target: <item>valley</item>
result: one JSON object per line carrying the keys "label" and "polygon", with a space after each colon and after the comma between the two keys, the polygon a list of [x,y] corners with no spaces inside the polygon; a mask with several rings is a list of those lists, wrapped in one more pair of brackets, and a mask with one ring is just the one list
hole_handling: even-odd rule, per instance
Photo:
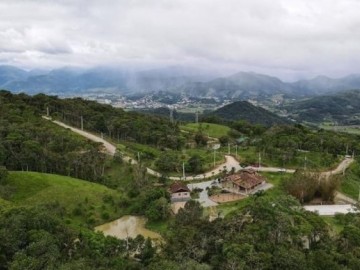
{"label": "valley", "polygon": [[[311,221],[315,219],[326,231],[322,237],[331,242],[349,228],[342,224],[354,222],[358,214],[347,206],[356,202],[360,176],[357,157],[350,154],[360,152],[358,135],[330,129],[318,129],[292,122],[246,102],[235,102],[209,113],[205,112],[196,119],[188,121],[152,113],[128,111],[78,98],[61,99],[41,94],[33,96],[0,91],[1,117],[0,160],[6,167],[1,167],[0,195],[1,199],[0,216],[8,216],[9,222],[0,219],[4,228],[20,230],[12,220],[25,215],[30,228],[36,228],[38,216],[44,216],[63,231],[57,236],[79,242],[76,253],[82,258],[87,258],[87,265],[99,264],[99,259],[88,255],[96,249],[95,243],[102,243],[103,249],[100,253],[105,263],[113,262],[115,258],[122,258],[120,264],[142,267],[146,263],[152,267],[159,262],[156,253],[163,254],[158,245],[165,246],[169,257],[178,256],[180,247],[188,249],[188,245],[179,244],[184,234],[195,233],[201,238],[208,237],[207,229],[216,230],[217,235],[233,238],[227,242],[237,241],[237,234],[221,232],[217,225],[232,227],[239,222],[245,222],[245,229],[238,233],[246,238],[248,231],[272,221],[264,215],[293,218],[299,218],[299,222],[315,232],[317,228]],[[223,180],[244,173],[253,174],[265,181],[254,188],[242,190],[227,186]],[[185,183],[192,199],[178,202],[174,198],[170,190],[176,183]],[[41,223],[40,227],[51,235],[55,227]],[[312,211],[316,210],[330,216],[322,217],[317,214],[302,210],[304,206]],[[210,247],[217,237],[212,240],[202,249],[211,255]],[[198,237],[186,239],[198,248]],[[150,249],[152,262],[145,262],[146,254]],[[300,232],[295,237],[308,237],[306,233]],[[34,239],[28,236],[30,245],[35,245]],[[291,235],[287,228],[283,227],[284,233]],[[256,234],[257,239],[269,237]],[[69,258],[69,263],[81,263]],[[127,256],[138,256],[138,261]],[[70,229],[68,237],[65,232]],[[257,245],[250,240],[251,245]]]}

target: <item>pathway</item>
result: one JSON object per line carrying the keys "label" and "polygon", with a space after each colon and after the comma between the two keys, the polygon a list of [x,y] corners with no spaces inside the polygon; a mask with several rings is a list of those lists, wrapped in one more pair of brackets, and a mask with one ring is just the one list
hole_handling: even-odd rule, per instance
{"label": "pathway", "polygon": [[[114,155],[116,151],[116,147],[104,139],[100,137],[80,129],[70,126],[59,121],[53,120],[49,117],[43,116],[43,118],[53,122],[58,125],[71,130],[72,131],[93,141],[102,143],[107,153],[111,155]],[[234,157],[229,155],[225,155],[226,161],[212,170],[203,174],[192,176],[187,177],[188,180],[193,179],[197,180],[202,179],[209,178],[215,175],[224,170],[225,167],[228,172],[234,167],[236,172],[242,168]],[[328,178],[330,175],[339,174],[348,168],[355,159],[347,157],[333,170],[321,173],[322,176]],[[293,173],[296,171],[292,169],[279,168],[273,167],[252,167],[250,166],[245,168],[253,169],[257,171],[266,172],[276,172]],[[161,176],[161,173],[155,171],[147,167],[147,172],[152,175],[159,177]],[[131,159],[131,164],[137,164],[137,161],[130,157],[126,156],[123,159],[129,163]],[[185,180],[181,177],[170,177],[171,180]]]}
{"label": "pathway", "polygon": [[[108,154],[113,155],[116,153],[116,147],[112,144],[100,137],[85,131],[65,124],[59,121],[53,120],[49,117],[43,116],[44,119],[51,121],[56,124],[72,131],[93,141],[102,143],[105,149]],[[185,179],[192,180],[190,179],[198,180],[212,177],[220,172],[226,168],[227,171],[229,171],[234,167],[236,172],[242,168],[237,160],[233,157],[229,155],[225,155],[226,162],[220,165],[214,169],[206,173],[194,176],[189,176]],[[339,174],[344,172],[354,161],[354,159],[347,157],[333,170],[321,173],[321,176],[327,179],[331,175]],[[275,172],[294,173],[296,170],[282,168],[270,167],[253,167],[249,166],[248,168],[263,172]],[[343,194],[337,191],[336,200],[345,202],[355,204],[358,202]],[[200,199],[204,201],[205,205],[212,206],[217,204],[208,198],[206,190],[203,191]],[[161,173],[155,171],[147,167],[147,173],[154,176],[159,177],[161,176]],[[122,158],[129,163],[131,160],[131,164],[137,164],[137,161],[130,157],[126,156]],[[171,180],[185,180],[181,177],[170,177]],[[327,207],[335,207],[333,211],[336,211],[336,205],[330,205]],[[208,180],[207,184],[213,182]],[[202,186],[200,182],[198,187]]]}
{"label": "pathway", "polygon": [[[108,154],[113,156],[116,152],[116,146],[115,146],[104,139],[98,136],[83,130],[68,125],[56,120],[53,120],[49,117],[43,116],[44,119],[51,121],[56,124],[62,127],[69,129],[74,132],[93,141],[98,142],[103,144],[105,149]],[[225,168],[229,171],[234,167],[236,171],[241,169],[239,163],[234,157],[226,155],[225,157],[226,161],[214,169],[208,172],[194,176],[189,176],[185,179],[189,180],[194,179],[198,180],[213,177],[211,176],[216,175]],[[147,173],[156,177],[160,177],[162,174],[150,168],[147,168]],[[129,162],[131,161],[131,164],[137,164],[136,160],[128,156],[124,156],[123,159],[124,161]],[[170,177],[171,180],[184,180],[183,177]]]}

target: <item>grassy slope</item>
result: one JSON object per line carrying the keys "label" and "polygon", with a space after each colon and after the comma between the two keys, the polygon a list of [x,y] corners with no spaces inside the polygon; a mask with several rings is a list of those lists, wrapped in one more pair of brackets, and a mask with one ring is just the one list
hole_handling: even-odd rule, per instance
{"label": "grassy slope", "polygon": [[199,129],[200,125],[201,125],[203,133],[211,137],[218,138],[223,137],[221,136],[226,136],[230,130],[231,129],[227,126],[217,124],[207,123],[190,123],[180,127],[183,130],[190,132],[196,133]]}
{"label": "grassy slope", "polygon": [[[11,200],[14,206],[37,206],[54,203],[58,203],[65,209],[65,213],[64,217],[68,219],[71,224],[78,225],[84,225],[85,222],[90,226],[102,223],[106,220],[110,220],[119,216],[116,205],[110,202],[104,202],[104,196],[111,196],[114,201],[121,195],[116,191],[107,188],[101,185],[69,177],[49,174],[45,174],[33,172],[10,172],[9,179],[10,184],[17,190]],[[108,217],[103,219],[101,215],[107,211]],[[77,214],[74,213],[74,209],[79,210]]]}

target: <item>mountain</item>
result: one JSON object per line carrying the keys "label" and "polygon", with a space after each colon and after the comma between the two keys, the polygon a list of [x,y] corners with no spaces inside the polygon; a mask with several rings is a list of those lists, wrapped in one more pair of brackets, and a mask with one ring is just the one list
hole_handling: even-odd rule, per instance
{"label": "mountain", "polygon": [[297,91],[302,93],[306,95],[321,95],[339,91],[360,88],[360,74],[354,74],[342,78],[336,79],[331,78],[324,76],[318,76],[313,79],[307,80],[301,80],[296,82],[292,84],[293,88]]}
{"label": "mountain", "polygon": [[341,92],[336,94],[319,96],[304,100],[295,102],[291,104],[284,106],[284,109],[288,111],[291,117],[300,121],[314,122],[318,123],[331,121],[346,125],[353,124],[360,124],[360,90],[351,90],[349,91]]}
{"label": "mountain", "polygon": [[0,66],[0,87],[6,89],[19,92],[21,91],[29,93],[40,93],[75,94],[80,92],[103,91],[109,91],[113,93],[122,93],[145,92],[168,90],[175,89],[184,84],[195,81],[207,80],[213,76],[211,74],[191,69],[185,69],[178,67],[173,67],[162,69],[157,69],[144,71],[123,69],[124,68],[104,67],[99,67],[88,69],[71,68],[67,67],[53,70],[47,72],[43,70],[36,70],[27,72],[17,68],[6,66]]}
{"label": "mountain", "polygon": [[216,79],[206,82],[195,82],[184,85],[179,89],[176,90],[193,96],[204,97],[214,96],[226,99],[257,99],[255,100],[270,98],[276,95],[282,94],[283,95],[291,95],[295,92],[291,85],[283,82],[277,78],[252,72],[240,72],[230,76]]}
{"label": "mountain", "polygon": [[225,121],[233,121],[244,120],[252,124],[260,124],[266,126],[271,126],[277,124],[288,124],[292,122],[275,114],[263,108],[255,106],[250,103],[246,101],[238,101],[233,103],[226,105],[212,112],[207,114],[206,116],[214,116],[221,119]]}
{"label": "mountain", "polygon": [[319,76],[313,79],[296,81],[292,83],[284,82],[275,77],[251,72],[241,72],[225,77],[218,77],[217,73],[179,66],[156,69],[144,70],[113,67],[99,67],[88,69],[73,68],[67,67],[49,71],[39,70],[26,71],[12,66],[0,66],[0,88],[18,92],[37,93],[67,94],[71,95],[92,92],[105,92],[125,94],[157,92],[161,91],[201,98],[208,97],[217,98],[223,100],[244,100],[271,101],[276,104],[280,103],[285,99],[296,99],[313,96],[360,88],[360,75],[351,75],[341,78],[335,79],[324,76]]}
{"label": "mountain", "polygon": [[23,80],[27,78],[27,72],[18,68],[11,66],[0,66],[0,85],[3,85],[10,82],[14,81]]}

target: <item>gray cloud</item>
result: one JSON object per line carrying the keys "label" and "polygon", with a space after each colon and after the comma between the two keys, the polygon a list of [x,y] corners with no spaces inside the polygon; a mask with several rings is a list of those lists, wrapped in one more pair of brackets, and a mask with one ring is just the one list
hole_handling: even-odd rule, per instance
{"label": "gray cloud", "polygon": [[178,64],[220,69],[229,71],[250,70],[274,75],[288,79],[324,74],[339,76],[349,73],[360,72],[360,56],[359,52],[360,36],[359,28],[360,24],[360,2],[356,0],[254,0],[250,1],[240,0],[106,0],[20,0],[8,1],[2,0],[0,4],[0,62],[27,67],[57,67],[66,65],[87,66],[120,64],[158,66]]}

